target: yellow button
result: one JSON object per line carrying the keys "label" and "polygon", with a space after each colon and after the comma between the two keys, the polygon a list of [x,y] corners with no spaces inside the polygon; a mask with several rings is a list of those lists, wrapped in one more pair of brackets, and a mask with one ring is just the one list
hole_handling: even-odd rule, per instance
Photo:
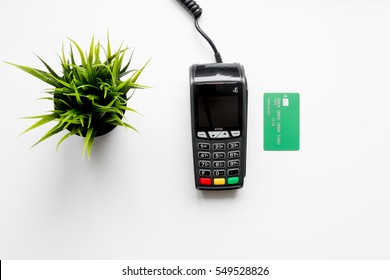
{"label": "yellow button", "polygon": [[215,178],[214,181],[214,185],[225,185],[225,178]]}

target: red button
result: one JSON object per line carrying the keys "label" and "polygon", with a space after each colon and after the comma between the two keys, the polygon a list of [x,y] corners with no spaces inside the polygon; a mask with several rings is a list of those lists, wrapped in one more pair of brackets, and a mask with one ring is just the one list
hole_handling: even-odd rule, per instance
{"label": "red button", "polygon": [[203,185],[211,185],[212,181],[211,178],[200,178],[200,184]]}

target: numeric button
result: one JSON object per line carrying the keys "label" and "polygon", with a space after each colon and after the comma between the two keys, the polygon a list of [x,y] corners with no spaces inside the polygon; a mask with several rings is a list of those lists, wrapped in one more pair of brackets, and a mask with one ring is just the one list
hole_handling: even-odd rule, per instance
{"label": "numeric button", "polygon": [[238,167],[240,165],[240,161],[238,160],[229,160],[228,163],[228,167]]}
{"label": "numeric button", "polygon": [[225,148],[225,144],[223,143],[216,143],[214,144],[213,145],[213,150],[224,150]]}
{"label": "numeric button", "polygon": [[225,157],[225,153],[223,152],[214,152],[213,155],[213,159],[224,159]]}
{"label": "numeric button", "polygon": [[217,177],[221,177],[225,176],[225,170],[214,170],[213,173],[214,176]]}
{"label": "numeric button", "polygon": [[200,160],[198,163],[198,166],[202,168],[210,168],[211,166],[211,162],[209,161]]}
{"label": "numeric button", "polygon": [[198,152],[198,157],[201,159],[209,159],[211,158],[211,154],[208,152]]}
{"label": "numeric button", "polygon": [[238,151],[230,151],[232,152],[228,152],[228,158],[239,158],[240,154],[240,152]]}
{"label": "numeric button", "polygon": [[216,168],[224,168],[226,164],[225,161],[214,161],[213,163],[213,167]]}
{"label": "numeric button", "polygon": [[210,148],[210,144],[208,143],[198,143],[198,149],[203,150],[209,150]]}
{"label": "numeric button", "polygon": [[240,148],[240,142],[232,142],[228,143],[228,149],[236,149]]}

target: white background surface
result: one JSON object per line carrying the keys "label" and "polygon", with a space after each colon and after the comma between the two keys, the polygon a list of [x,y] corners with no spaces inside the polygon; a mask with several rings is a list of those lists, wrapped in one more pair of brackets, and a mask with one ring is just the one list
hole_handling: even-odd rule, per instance
{"label": "white background surface", "polygon": [[[191,64],[213,62],[212,50],[194,29],[192,19],[174,0],[128,1],[52,1],[3,0],[0,4],[0,60],[42,68],[34,52],[59,70],[57,54],[70,36],[87,49],[92,35],[105,43],[106,31],[110,31],[112,43],[116,47],[122,42],[136,48],[134,66],[139,67],[152,56],[152,60],[140,81],[154,88],[137,92],[129,104],[144,116],[127,114],[128,120],[140,130],[139,134],[120,128],[96,140],[90,161],[81,159],[82,139],[75,137],[64,142],[57,153],[55,147],[60,136],[54,137],[32,149],[28,149],[49,126],[17,137],[31,122],[20,117],[40,114],[52,108],[50,102],[38,101],[47,85],[8,65],[0,63],[1,98],[0,193],[0,259],[279,259],[390,259],[390,179],[389,175],[390,141],[389,123],[390,85],[390,2],[375,0],[301,1],[198,0],[204,11],[200,23],[219,48],[225,62],[239,62],[245,66],[249,85],[249,121],[247,175],[244,188],[238,191],[210,193],[198,191],[194,188],[190,127],[188,69]],[[263,152],[262,147],[262,96],[264,92],[299,92],[301,96],[301,150],[297,152]]]}

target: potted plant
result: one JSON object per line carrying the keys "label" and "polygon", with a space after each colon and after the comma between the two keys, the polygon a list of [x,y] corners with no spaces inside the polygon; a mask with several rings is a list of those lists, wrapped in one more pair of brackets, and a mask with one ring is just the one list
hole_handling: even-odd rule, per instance
{"label": "potted plant", "polygon": [[[50,95],[42,98],[53,102],[54,108],[49,113],[26,118],[38,119],[38,121],[25,130],[22,134],[48,123],[55,122],[54,126],[41,137],[33,146],[62,131],[68,132],[58,141],[57,149],[62,142],[70,136],[77,135],[84,137],[83,159],[86,153],[89,159],[94,138],[107,133],[117,126],[122,126],[134,130],[136,129],[124,120],[125,111],[137,112],[126,105],[136,89],[147,88],[137,83],[138,79],[148,62],[139,70],[129,69],[133,52],[129,59],[125,61],[125,55],[130,49],[121,45],[117,51],[112,51],[109,38],[105,50],[100,43],[95,43],[93,37],[88,51],[84,53],[82,49],[74,40],[70,39],[70,48],[69,57],[65,55],[64,46],[60,58],[60,62],[62,69],[62,74],[57,74],[42,58],[38,57],[45,67],[45,71],[26,66],[9,63],[52,86],[45,92]],[[100,57],[104,51],[104,58]],[[75,59],[77,53],[79,61]]]}

